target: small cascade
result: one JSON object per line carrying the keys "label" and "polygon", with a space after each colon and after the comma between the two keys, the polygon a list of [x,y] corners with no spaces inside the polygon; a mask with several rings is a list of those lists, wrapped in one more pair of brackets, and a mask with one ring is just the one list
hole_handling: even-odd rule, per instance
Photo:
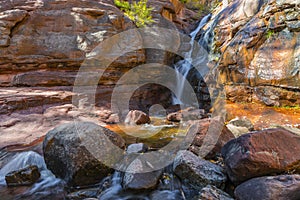
{"label": "small cascade", "polygon": [[0,186],[6,187],[5,175],[12,171],[19,170],[31,165],[36,165],[38,168],[41,175],[40,179],[36,183],[29,187],[25,192],[21,194],[17,194],[20,198],[24,197],[32,199],[40,198],[53,195],[53,191],[55,194],[62,193],[64,188],[62,180],[55,177],[52,172],[47,169],[46,165],[42,156],[37,153],[32,151],[27,152],[22,152],[15,155],[12,160],[0,169]]}
{"label": "small cascade", "polygon": [[122,190],[122,184],[121,186],[122,180],[122,173],[116,171],[113,175],[111,179],[111,183],[110,187],[105,190],[101,194],[99,198],[101,200],[119,199],[119,195],[118,195]]}
{"label": "small cascade", "polygon": [[[192,72],[191,76],[193,76],[199,81],[195,86],[199,85],[197,90],[199,90],[201,82],[203,81],[203,77],[199,77],[209,72],[208,68],[203,65],[207,63],[210,55],[210,51],[213,44],[214,38],[214,30],[220,20],[225,17],[223,14],[226,9],[228,9],[228,1],[224,0],[222,9],[215,13],[213,19],[211,14],[206,15],[208,16],[203,17],[198,25],[195,30],[190,33],[191,40],[190,41],[190,45],[191,47],[189,51],[184,54],[185,59],[178,62],[174,64],[174,68],[176,72],[177,76],[176,85],[176,92],[177,96],[173,95],[172,98],[172,102],[174,105],[179,104],[183,105],[184,103],[182,97],[185,95],[183,94],[185,86],[183,80],[188,80],[189,78],[188,76],[191,70],[195,67],[198,69],[196,71],[202,72],[197,74]],[[200,45],[202,49],[198,52],[194,47],[195,41]],[[208,55],[202,54],[204,49]],[[198,93],[201,91],[195,91]],[[204,26],[206,26],[204,31]]]}
{"label": "small cascade", "polygon": [[192,65],[191,63],[193,62],[192,57],[194,48],[194,42],[196,37],[199,32],[211,18],[211,14],[210,14],[202,18],[199,24],[194,31],[190,33],[191,40],[190,43],[190,47],[191,47],[189,51],[185,53],[185,59],[183,60],[178,61],[180,62],[175,63],[174,68],[176,72],[177,76],[176,87],[178,96],[173,95],[172,100],[174,105],[177,104],[181,104],[183,103],[181,98],[182,96],[185,85],[184,86],[184,81],[180,80],[182,79],[181,76],[183,76],[183,79],[186,80],[188,74],[192,67]]}

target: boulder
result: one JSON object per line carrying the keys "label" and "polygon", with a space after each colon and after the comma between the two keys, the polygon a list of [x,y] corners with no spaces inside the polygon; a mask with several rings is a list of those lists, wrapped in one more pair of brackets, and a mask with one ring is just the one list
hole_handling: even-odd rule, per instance
{"label": "boulder", "polygon": [[[211,118],[213,119],[206,118],[208,119],[203,119],[195,122],[194,126],[197,126],[197,132],[191,145],[189,148],[189,150],[197,155],[202,156],[207,159],[214,159],[221,154],[221,148],[230,140],[235,138],[233,134],[227,128],[218,118]],[[204,139],[207,146],[208,144],[208,147],[212,147],[210,151],[209,152],[205,152],[201,149]],[[221,132],[217,133],[218,130],[221,130]],[[211,135],[208,135],[208,130]],[[202,154],[204,153],[205,155]]]}
{"label": "boulder", "polygon": [[69,186],[79,186],[92,184],[96,183],[113,172],[112,165],[120,160],[124,151],[124,150],[125,142],[122,137],[107,129],[90,122],[75,122],[62,125],[48,132],[44,140],[43,145],[44,158],[48,169],[52,171],[54,175],[66,181]]}
{"label": "boulder", "polygon": [[195,200],[233,200],[233,199],[230,195],[223,191],[219,189],[214,186],[210,185],[209,185],[205,187],[199,192],[201,193],[192,199]]}
{"label": "boulder", "polygon": [[237,117],[237,118],[230,120],[226,126],[236,137],[241,136],[243,134],[247,133],[251,131],[254,131],[254,126],[250,120],[245,117]]}
{"label": "boulder", "polygon": [[245,127],[236,126],[231,124],[227,124],[226,127],[232,132],[235,137],[238,137],[242,135],[250,132],[249,129],[248,129]]}
{"label": "boulder", "polygon": [[30,185],[36,182],[40,177],[40,173],[38,167],[34,165],[32,165],[16,171],[13,171],[9,173],[5,176],[5,181],[6,179],[7,186],[19,186]]}
{"label": "boulder", "polygon": [[142,143],[134,143],[136,144],[131,144],[128,146],[126,151],[128,154],[133,153],[143,153],[148,151],[148,146],[146,144]]}
{"label": "boulder", "polygon": [[[162,174],[162,170],[155,170],[145,169],[145,162],[143,166],[143,161],[138,158],[134,160],[128,165],[126,172],[127,171],[124,175],[123,180],[123,188],[130,190],[149,190],[154,189],[158,186],[159,180]],[[141,173],[135,171],[144,169],[148,172]]]}
{"label": "boulder", "polygon": [[238,127],[244,127],[248,129],[250,131],[254,131],[254,126],[250,120],[248,118],[244,117],[237,117],[237,118],[230,120],[228,124],[231,124]]}
{"label": "boulder", "polygon": [[135,125],[139,125],[149,123],[151,122],[150,117],[145,113],[141,111],[137,110],[130,110],[125,119],[125,124]]}
{"label": "boulder", "polygon": [[168,190],[157,190],[153,192],[152,192],[150,196],[150,199],[153,200],[160,200],[164,199],[165,200],[174,199],[179,200],[183,200],[183,198],[180,191],[178,190],[172,190],[174,191]]}
{"label": "boulder", "polygon": [[274,173],[281,173],[287,171],[294,171],[299,172],[300,168],[299,164],[300,160],[300,155],[294,152],[300,152],[300,136],[282,128],[278,128],[276,129],[270,129],[248,133],[228,142],[222,149],[222,154],[225,163],[226,171],[230,179],[234,184],[238,184],[251,178],[256,177],[273,174]]}
{"label": "boulder", "polygon": [[255,178],[249,180],[245,182],[238,186],[235,190],[235,196],[237,200],[252,200],[256,199],[263,200],[296,200],[300,199],[300,175],[297,174],[293,175],[288,175],[270,176]]}
{"label": "boulder", "polygon": [[183,120],[184,121],[193,120],[197,120],[202,119],[207,117],[207,114],[205,110],[203,109],[198,109],[191,107],[190,107],[183,110],[176,112],[171,113],[167,115],[167,120],[175,122],[179,122]]}
{"label": "boulder", "polygon": [[223,188],[227,179],[226,175],[222,167],[200,158],[191,152],[187,151],[179,151],[174,161],[173,168],[175,174],[185,183],[191,184],[195,189],[201,189],[207,185],[214,185],[220,188]]}
{"label": "boulder", "polygon": [[91,188],[89,189],[82,189],[78,191],[73,192],[68,194],[66,197],[67,200],[79,200],[93,198],[97,198],[99,191],[99,189],[97,188]]}

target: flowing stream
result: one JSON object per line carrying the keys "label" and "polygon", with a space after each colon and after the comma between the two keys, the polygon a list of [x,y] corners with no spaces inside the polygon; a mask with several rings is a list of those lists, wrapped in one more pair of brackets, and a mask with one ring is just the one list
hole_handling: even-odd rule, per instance
{"label": "flowing stream", "polygon": [[[46,167],[43,157],[37,153],[32,151],[28,151],[24,152],[16,153],[11,160],[0,169],[0,192],[1,196],[5,199],[40,199],[44,197],[49,197],[51,196],[55,198],[59,195],[64,192],[63,187],[64,184],[62,180],[55,177]],[[19,170],[31,165],[36,165],[38,168],[41,175],[40,179],[36,183],[31,186],[17,187],[13,187],[9,189],[6,186],[5,175],[12,171]]]}

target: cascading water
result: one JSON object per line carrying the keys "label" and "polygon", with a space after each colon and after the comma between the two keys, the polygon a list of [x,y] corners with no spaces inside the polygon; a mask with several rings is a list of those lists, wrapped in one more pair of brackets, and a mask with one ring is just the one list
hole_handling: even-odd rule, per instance
{"label": "cascading water", "polygon": [[185,85],[184,86],[184,81],[181,81],[181,77],[182,75],[184,79],[186,79],[189,72],[193,66],[192,66],[193,58],[194,42],[196,37],[198,33],[205,25],[210,19],[211,18],[211,14],[209,14],[202,19],[197,27],[194,31],[190,33],[191,40],[190,41],[190,50],[184,54],[185,59],[183,60],[181,60],[174,65],[174,67],[176,74],[177,79],[176,84],[177,94],[178,96],[173,95],[172,100],[174,105],[177,104],[182,104],[182,96]]}
{"label": "cascading water", "polygon": [[32,151],[27,151],[29,152],[25,152],[17,153],[13,158],[13,159],[0,169],[0,193],[4,199],[6,195],[1,192],[1,186],[5,191],[6,187],[5,175],[12,171],[19,170],[31,165],[36,165],[40,171],[41,177],[36,183],[31,186],[29,186],[27,190],[21,194],[17,194],[19,199],[25,198],[34,199],[40,199],[44,197],[55,196],[60,193],[64,193],[64,184],[62,180],[55,177],[46,167],[43,157],[37,153]]}

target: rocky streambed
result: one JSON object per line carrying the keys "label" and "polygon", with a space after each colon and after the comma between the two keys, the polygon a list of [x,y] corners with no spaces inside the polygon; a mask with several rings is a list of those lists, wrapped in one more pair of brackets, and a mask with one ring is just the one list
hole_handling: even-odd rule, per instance
{"label": "rocky streambed", "polygon": [[[105,71],[94,87],[84,73],[78,73],[88,57],[97,51],[92,50],[98,45],[117,34],[137,27],[111,0],[95,1],[20,0],[4,1],[0,5],[0,184],[0,199],[98,199],[103,200],[128,199],[237,199],[300,200],[299,154],[300,146],[299,126],[300,122],[299,103],[299,1],[263,0],[237,0],[215,5],[210,14],[205,16],[185,7],[183,3],[177,0],[147,1],[153,7],[152,16],[156,25],[179,33],[191,33],[189,37],[178,38],[166,43],[181,44],[176,50],[183,51],[184,61],[168,52],[155,49],[138,49],[119,56]],[[153,62],[168,65],[176,72],[177,79],[170,83],[169,73],[164,79],[169,85],[177,85],[178,98],[169,89],[157,84],[144,84],[146,80],[158,77],[165,71],[146,69],[133,78],[135,84],[144,85],[135,91],[119,90],[119,99],[131,95],[128,108],[121,110],[113,109],[112,94],[122,77],[140,65]],[[180,110],[174,103],[185,104],[185,97],[191,96],[180,77],[180,73],[189,83],[200,107]],[[134,44],[141,34],[136,32],[123,41],[126,47]],[[87,85],[80,92],[73,88],[77,78],[84,80]],[[162,112],[151,113],[151,109],[159,103]],[[199,50],[193,51],[198,43],[205,51],[205,57]],[[95,97],[95,102],[89,102],[91,96]],[[211,0],[204,5],[213,5]],[[221,93],[215,94],[215,89]]]}
{"label": "rocky streambed", "polygon": [[[4,199],[85,199],[89,198],[100,199],[222,199],[298,199],[300,186],[299,165],[300,135],[283,128],[274,128],[254,131],[254,127],[250,120],[243,118],[233,120],[226,126],[217,118],[207,118],[202,111],[197,113],[198,119],[192,119],[196,116],[194,109],[188,109],[192,115],[181,118],[182,126],[174,119],[174,115],[179,116],[188,112],[184,111],[169,114],[168,117],[151,118],[150,124],[134,125],[119,124],[102,127],[92,122],[75,122],[63,124],[48,132],[42,144],[40,140],[26,147],[21,145],[6,147],[1,150],[0,193]],[[209,152],[205,156],[201,156],[201,147],[206,146],[209,130],[221,124],[223,128]],[[186,149],[177,148],[175,152],[166,150],[163,147],[182,137],[188,137],[191,131],[195,134],[191,142]],[[237,137],[231,132],[229,124],[250,129],[250,132]],[[155,163],[161,163],[165,164],[156,169]],[[124,138],[127,131],[135,133]],[[145,139],[133,134],[146,135]],[[168,164],[169,154],[173,160]],[[132,118],[131,113],[131,120],[137,120],[136,116]],[[106,146],[107,142],[114,146]],[[150,138],[149,134],[154,134]]]}

